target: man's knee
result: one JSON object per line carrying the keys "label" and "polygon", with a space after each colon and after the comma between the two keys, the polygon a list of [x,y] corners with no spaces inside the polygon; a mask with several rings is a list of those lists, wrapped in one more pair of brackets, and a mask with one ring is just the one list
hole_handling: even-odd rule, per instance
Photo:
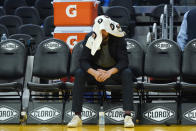
{"label": "man's knee", "polygon": [[133,74],[132,73],[131,69],[127,68],[123,69],[121,72],[121,76],[123,76],[128,77],[126,76],[132,77]]}
{"label": "man's knee", "polygon": [[80,68],[76,70],[74,74],[75,77],[85,77],[85,72],[81,69]]}
{"label": "man's knee", "polygon": [[129,80],[136,81],[135,79],[136,79],[133,73],[132,74],[132,70],[128,68],[127,68],[121,71],[121,78],[122,80],[126,80],[131,81]]}

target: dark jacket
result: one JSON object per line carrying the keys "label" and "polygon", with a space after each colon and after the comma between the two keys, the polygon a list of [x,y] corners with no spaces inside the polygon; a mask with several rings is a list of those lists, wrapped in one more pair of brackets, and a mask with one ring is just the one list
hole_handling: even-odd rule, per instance
{"label": "dark jacket", "polygon": [[196,38],[196,23],[195,25],[196,21],[196,16],[195,18],[196,14],[196,9],[193,9],[189,11],[187,17],[187,34],[188,38],[187,42],[188,42]]}
{"label": "dark jacket", "polygon": [[[116,63],[115,67],[120,71],[125,68],[128,68],[128,56],[126,46],[126,42],[124,38],[125,37],[117,37],[110,35],[109,36],[109,41],[108,39],[109,49],[110,55],[115,59]],[[95,60],[98,56],[99,58],[100,50],[97,51],[93,57],[91,54],[91,50],[87,47],[85,46],[88,39],[92,34],[92,32],[88,34],[87,34],[84,40],[84,47],[81,55],[79,60],[80,62],[80,67],[85,71],[86,71],[90,68],[93,68],[95,66],[93,60]]]}

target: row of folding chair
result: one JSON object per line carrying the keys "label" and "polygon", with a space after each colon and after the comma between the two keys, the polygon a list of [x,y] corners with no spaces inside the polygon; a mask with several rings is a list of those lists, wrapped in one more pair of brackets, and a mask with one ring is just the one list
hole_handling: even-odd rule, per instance
{"label": "row of folding chair", "polygon": [[[34,6],[36,1],[37,0],[25,0],[27,5],[30,6]],[[0,5],[1,6],[5,5],[4,4],[4,1],[6,0],[1,0]]]}
{"label": "row of folding chair", "polygon": [[[192,85],[193,83],[194,85],[194,61],[188,57],[190,57],[194,59],[194,49],[195,41],[192,41],[188,44],[183,53],[183,57],[181,58],[182,53],[180,49],[176,43],[172,41],[163,39],[157,40],[151,43],[150,45],[144,53],[143,47],[135,41],[133,40],[128,39],[127,41],[127,45],[129,60],[129,66],[132,70],[134,74],[137,78],[141,76],[140,82],[142,82],[143,87],[140,87],[140,90],[149,91],[172,91],[177,92],[180,90],[179,83],[184,82],[188,82],[193,81]],[[74,47],[71,60],[70,71],[70,75],[74,75],[75,70],[79,67],[78,60],[78,59],[80,55],[82,46],[84,46],[85,45],[79,43]],[[148,80],[144,81],[143,77],[147,77],[152,79]],[[44,44],[39,44],[36,52],[38,51],[40,46]],[[177,79],[177,77],[181,77],[181,80]],[[49,62],[43,62],[48,64],[50,66]],[[111,88],[114,88],[112,87],[116,84],[112,84]],[[68,65],[65,67],[69,67]],[[109,88],[108,86],[105,87]]]}
{"label": "row of folding chair", "polygon": [[[144,88],[140,88],[140,90],[151,91],[166,91],[170,90],[172,91],[176,91],[176,92],[180,90],[179,83],[180,82],[177,78],[177,77],[182,76],[182,80],[187,83],[186,79],[194,75],[194,71],[193,66],[190,62],[190,58],[187,60],[186,57],[187,57],[186,48],[184,53],[183,54],[183,59],[182,68],[181,70],[181,51],[177,44],[173,41],[167,40],[161,39],[163,40],[159,40],[155,41],[149,46],[144,55],[144,51],[140,44],[133,40],[127,40],[127,46],[129,59],[130,63],[129,66],[133,71],[134,75],[137,77],[142,77],[146,76],[149,78],[154,78],[148,81],[144,81],[144,79],[140,79],[142,83]],[[83,46],[82,44],[78,44],[73,50],[71,61],[70,70],[70,75],[74,75],[75,70],[79,67],[78,60],[81,50],[78,50]],[[187,72],[183,72],[188,70],[189,71],[188,73],[193,73],[189,75],[188,74],[187,76]],[[190,63],[188,64],[184,62],[188,61]],[[112,84],[111,88],[114,88],[112,87],[116,84]],[[194,81],[194,78],[189,79]],[[188,45],[192,47],[192,46],[193,45],[189,44]],[[191,48],[192,50],[195,48]],[[192,54],[192,58],[194,57]],[[191,71],[189,70],[187,69],[191,69]],[[38,48],[40,45],[39,43]],[[188,53],[190,54],[189,50]],[[48,62],[45,63],[49,64]],[[108,86],[105,87],[109,88]]]}
{"label": "row of folding chair", "polygon": [[29,35],[34,38],[37,44],[41,42],[43,40],[47,38],[49,38],[53,37],[53,32],[55,27],[53,21],[54,17],[52,16],[47,17],[44,21],[44,24],[43,29],[41,26],[33,24],[23,24],[23,23],[19,17],[11,15],[7,15],[0,17],[0,36],[2,36],[2,34],[6,34],[7,36],[7,37],[12,35],[21,34],[25,34]]}
{"label": "row of folding chair", "polygon": [[[3,7],[5,11],[5,14],[8,15],[14,15],[16,11],[16,9],[21,7],[26,6],[27,9],[29,7],[27,6],[31,6],[31,7],[36,9],[36,10],[40,16],[40,18],[42,21],[48,16],[53,15],[53,5],[51,4],[51,0],[35,0],[37,1],[33,0],[26,0],[28,1],[22,0],[14,0],[16,1],[10,0],[5,0],[3,3]],[[27,11],[29,10],[25,10]]]}
{"label": "row of folding chair", "polygon": [[[74,76],[74,72],[79,66],[78,60],[84,44],[83,42],[79,43],[75,46],[71,55],[71,61],[70,58],[70,50],[66,43],[60,40],[54,39],[48,39],[43,41],[39,44],[35,53],[34,58],[32,73],[25,75],[27,56],[26,50],[24,44],[19,41],[11,39],[9,39],[0,43],[0,59],[2,64],[0,66],[0,76],[1,80],[0,89],[1,92],[17,92],[18,99],[22,100],[23,90],[26,86],[30,93],[30,102],[41,99],[40,96],[36,99],[37,95],[31,92],[53,92],[52,96],[46,99],[57,99],[61,98],[63,101],[68,99],[70,94],[67,89],[72,90],[73,84],[68,82],[64,83],[60,81],[53,83],[45,84],[35,83],[32,78],[34,77],[43,78],[49,80],[60,79],[69,76]],[[157,40],[150,44],[145,52],[143,48],[136,40],[127,39],[127,51],[129,59],[129,65],[137,79],[135,81],[133,87],[137,94],[137,99],[140,103],[139,109],[141,109],[141,104],[147,102],[155,98],[146,93],[151,92],[166,92],[170,93],[173,92],[177,94],[172,96],[170,94],[166,96],[166,100],[173,100],[178,101],[184,91],[195,91],[194,87],[195,87],[194,81],[190,83],[188,80],[194,80],[194,63],[195,51],[195,40],[190,42],[185,48],[183,55],[181,58],[182,52],[176,43],[172,41],[163,39]],[[104,93],[107,89],[112,91],[121,89],[120,83],[112,83],[105,85],[92,85],[88,82],[87,86],[94,90],[100,88],[103,93],[103,99],[99,100],[102,102],[108,99]],[[5,95],[0,97],[3,101],[9,99]],[[156,99],[164,99],[165,97],[158,95],[157,94]],[[58,91],[62,92],[62,97],[58,96]],[[30,79],[26,79],[26,75],[30,75]],[[151,80],[144,78],[145,77],[151,78]],[[182,79],[177,79],[178,76]],[[57,95],[53,94],[57,93]]]}
{"label": "row of folding chair", "polygon": [[13,14],[6,14],[2,6],[0,9],[0,16],[9,15],[14,15],[19,16],[22,20],[24,25],[25,24],[33,24],[42,25],[44,21],[44,19],[45,19],[49,16],[53,16],[53,13],[49,13],[43,17],[39,12],[37,8],[34,7],[23,6],[19,7],[16,9],[15,10]]}

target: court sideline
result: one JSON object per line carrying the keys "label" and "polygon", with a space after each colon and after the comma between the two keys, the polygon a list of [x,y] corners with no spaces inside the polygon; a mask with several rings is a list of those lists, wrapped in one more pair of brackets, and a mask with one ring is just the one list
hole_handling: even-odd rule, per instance
{"label": "court sideline", "polygon": [[190,126],[174,125],[170,126],[160,125],[138,125],[134,128],[123,128],[123,126],[121,125],[108,125],[104,127],[99,128],[99,126],[95,125],[83,125],[82,127],[74,128],[68,128],[64,125],[0,125],[0,131],[196,131],[196,126]]}

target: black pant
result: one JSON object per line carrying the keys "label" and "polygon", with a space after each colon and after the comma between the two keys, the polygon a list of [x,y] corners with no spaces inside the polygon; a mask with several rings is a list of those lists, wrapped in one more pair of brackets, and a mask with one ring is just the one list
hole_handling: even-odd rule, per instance
{"label": "black pant", "polygon": [[[123,70],[122,71],[117,73],[113,75],[103,83],[106,84],[112,82],[110,81],[118,82],[122,83],[122,87],[123,103],[123,109],[126,111],[133,111],[133,86],[132,88],[133,82],[133,75],[130,69],[128,68],[127,68]],[[83,98],[83,94],[85,86],[85,82],[90,79],[92,81],[94,81],[94,83],[98,83],[97,82],[94,78],[94,77],[89,74],[85,72],[81,69],[77,69],[76,73],[75,71],[75,76],[74,87],[72,91],[72,110],[75,112],[81,112],[82,110]]]}

